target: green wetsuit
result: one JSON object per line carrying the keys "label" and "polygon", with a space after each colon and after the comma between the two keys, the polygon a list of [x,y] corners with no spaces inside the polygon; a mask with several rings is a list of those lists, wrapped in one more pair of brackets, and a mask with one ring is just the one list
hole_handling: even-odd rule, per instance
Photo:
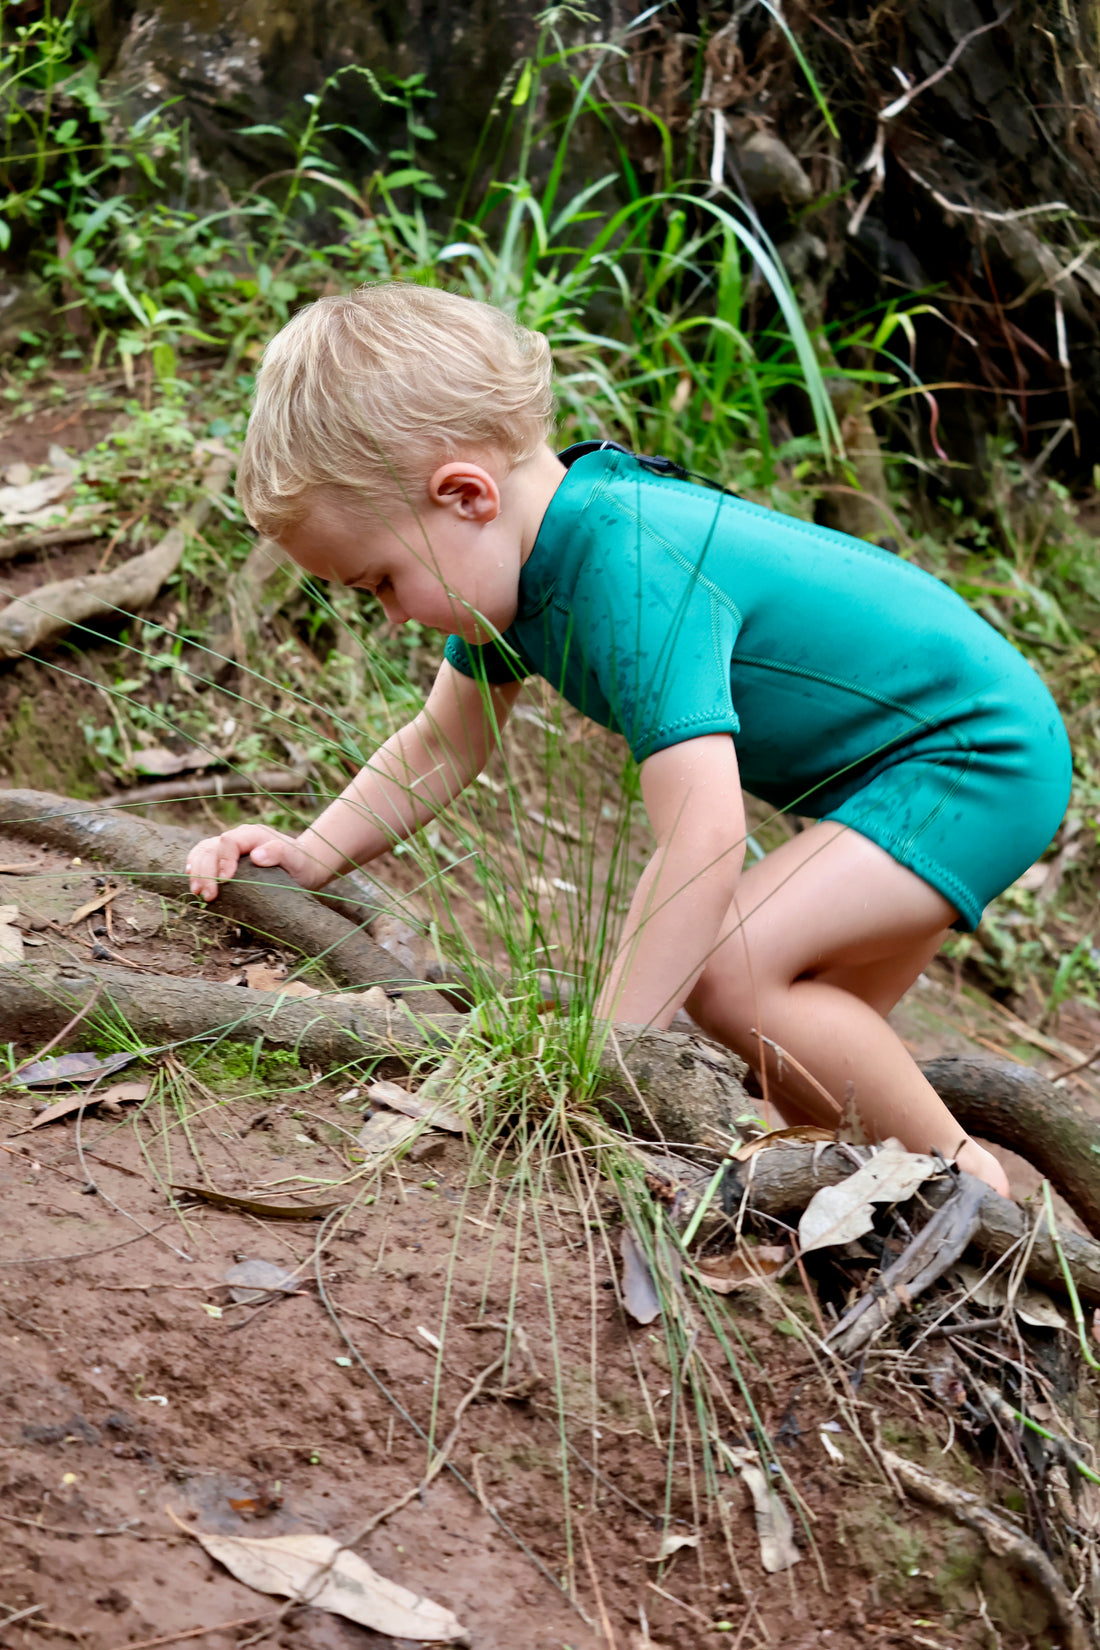
{"label": "green wetsuit", "polygon": [[541,674],[580,712],[625,736],[637,761],[681,741],[724,731],[734,736],[744,788],[779,809],[841,821],[875,842],[945,895],[964,929],[976,926],[984,905],[1019,875],[1050,843],[1068,800],[1072,758],[1057,708],[1035,670],[941,581],[877,546],[682,480],[653,474],[631,454],[602,448],[575,459],[554,496],[522,573],[517,617],[500,642],[474,648],[452,635],[445,656],[462,673],[496,682]]}

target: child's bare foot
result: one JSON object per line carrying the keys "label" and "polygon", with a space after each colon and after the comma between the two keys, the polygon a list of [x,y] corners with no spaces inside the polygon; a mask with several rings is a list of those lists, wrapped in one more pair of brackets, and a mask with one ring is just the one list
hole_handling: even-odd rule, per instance
{"label": "child's bare foot", "polygon": [[1000,1163],[990,1152],[971,1139],[967,1139],[956,1155],[955,1162],[960,1169],[984,1181],[1005,1198],[1010,1196],[1009,1181]]}

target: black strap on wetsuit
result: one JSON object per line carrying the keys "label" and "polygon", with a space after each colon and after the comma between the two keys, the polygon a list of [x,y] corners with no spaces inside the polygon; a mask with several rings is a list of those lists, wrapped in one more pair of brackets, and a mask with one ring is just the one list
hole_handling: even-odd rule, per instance
{"label": "black strap on wetsuit", "polygon": [[572,444],[557,455],[560,461],[568,468],[577,460],[595,451],[609,450],[632,457],[644,468],[656,475],[696,481],[732,497],[738,496],[733,489],[723,486],[707,476],[687,469],[673,460],[663,457],[637,454],[613,440],[589,440]]}

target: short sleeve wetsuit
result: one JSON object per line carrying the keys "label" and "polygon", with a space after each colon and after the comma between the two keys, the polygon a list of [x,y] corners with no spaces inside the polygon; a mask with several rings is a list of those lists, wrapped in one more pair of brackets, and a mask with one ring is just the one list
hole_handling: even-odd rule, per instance
{"label": "short sleeve wetsuit", "polygon": [[648,469],[621,449],[598,449],[574,460],[555,494],[522,571],[517,616],[500,641],[473,648],[452,635],[445,656],[462,673],[496,682],[539,674],[586,716],[624,735],[637,761],[682,741],[720,732],[734,737],[744,788],[776,808],[839,821],[867,836],[945,895],[964,929],[976,926],[984,906],[1041,854],[1058,827],[1068,798],[1072,760],[1058,708],[1028,661],[941,581],[892,554],[862,541]]}

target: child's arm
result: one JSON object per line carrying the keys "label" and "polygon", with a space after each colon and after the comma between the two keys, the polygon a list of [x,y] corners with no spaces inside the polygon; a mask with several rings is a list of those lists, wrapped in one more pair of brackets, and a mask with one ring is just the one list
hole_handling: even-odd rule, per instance
{"label": "child's arm", "polygon": [[617,956],[597,1004],[596,1014],[610,1021],[666,1027],[696,981],[723,928],[736,888],[744,855],[745,821],[738,766],[732,737],[715,733],[668,748],[643,761],[640,772],[643,798],[658,844],[634,894]]}
{"label": "child's arm", "polygon": [[494,725],[503,726],[520,689],[515,682],[487,690],[444,661],[422,712],[381,746],[359,774],[313,824],[295,839],[262,824],[244,825],[198,843],[186,861],[193,893],[208,901],[217,897],[219,883],[232,877],[242,855],[250,855],[255,864],[283,867],[302,886],[317,890],[352,865],[363,864],[392,847],[435,816],[474,779],[491,754]]}

